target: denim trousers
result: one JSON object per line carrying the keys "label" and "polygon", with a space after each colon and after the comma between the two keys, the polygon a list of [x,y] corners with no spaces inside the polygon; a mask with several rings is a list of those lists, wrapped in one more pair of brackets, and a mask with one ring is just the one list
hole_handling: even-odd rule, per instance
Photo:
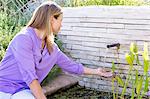
{"label": "denim trousers", "polygon": [[29,89],[25,89],[27,90],[23,90],[18,92],[14,94],[7,93],[1,92],[0,93],[0,99],[35,99],[35,98]]}

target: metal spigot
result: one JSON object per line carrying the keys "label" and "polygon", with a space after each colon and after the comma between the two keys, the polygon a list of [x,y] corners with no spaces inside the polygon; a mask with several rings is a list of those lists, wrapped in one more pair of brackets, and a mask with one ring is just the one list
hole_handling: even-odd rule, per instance
{"label": "metal spigot", "polygon": [[116,47],[119,49],[120,49],[120,43],[115,43],[113,44],[107,45],[107,48]]}

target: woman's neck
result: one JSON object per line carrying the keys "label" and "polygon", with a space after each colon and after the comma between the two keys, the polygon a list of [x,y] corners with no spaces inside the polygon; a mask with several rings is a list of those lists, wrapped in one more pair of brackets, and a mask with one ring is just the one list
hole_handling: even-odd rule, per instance
{"label": "woman's neck", "polygon": [[36,29],[35,27],[34,31],[35,29],[36,34],[39,39],[43,39],[45,32],[45,30],[40,29]]}
{"label": "woman's neck", "polygon": [[[43,40],[44,39],[45,33],[46,31],[43,29],[39,29],[35,28],[34,31],[35,29],[36,34],[38,37],[38,38]],[[53,36],[53,35],[54,34],[50,35]],[[51,32],[52,32],[52,31],[51,30]]]}

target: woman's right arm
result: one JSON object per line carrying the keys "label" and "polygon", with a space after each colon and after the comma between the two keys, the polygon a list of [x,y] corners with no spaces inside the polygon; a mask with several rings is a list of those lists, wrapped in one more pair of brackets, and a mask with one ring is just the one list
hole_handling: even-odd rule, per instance
{"label": "woman's right arm", "polygon": [[28,36],[24,34],[19,34],[15,39],[12,49],[12,50],[14,54],[14,56],[17,62],[19,70],[22,76],[22,79],[25,83],[26,81],[27,87],[28,85],[31,91],[35,97],[35,99],[46,99],[46,97],[45,97],[41,87],[38,80],[38,75],[37,77],[34,61],[33,50],[32,50],[33,48],[32,47],[33,45],[31,37]]}
{"label": "woman's right arm", "polygon": [[30,89],[35,97],[35,99],[46,99],[46,97],[43,92],[42,89],[42,88],[39,83],[38,80],[33,80],[30,84],[30,86],[29,84]]}

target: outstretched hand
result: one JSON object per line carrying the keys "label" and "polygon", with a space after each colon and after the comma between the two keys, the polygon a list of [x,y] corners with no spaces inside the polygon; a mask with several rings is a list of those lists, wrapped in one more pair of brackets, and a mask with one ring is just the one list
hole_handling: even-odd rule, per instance
{"label": "outstretched hand", "polygon": [[110,71],[108,71],[102,68],[98,68],[97,70],[97,74],[103,77],[110,78],[108,77],[113,77],[114,76],[112,72]]}
{"label": "outstretched hand", "polygon": [[101,68],[93,69],[85,67],[84,68],[84,74],[91,74],[89,75],[93,74],[91,75],[97,75],[108,78],[116,76],[110,71],[112,70],[108,70]]}

